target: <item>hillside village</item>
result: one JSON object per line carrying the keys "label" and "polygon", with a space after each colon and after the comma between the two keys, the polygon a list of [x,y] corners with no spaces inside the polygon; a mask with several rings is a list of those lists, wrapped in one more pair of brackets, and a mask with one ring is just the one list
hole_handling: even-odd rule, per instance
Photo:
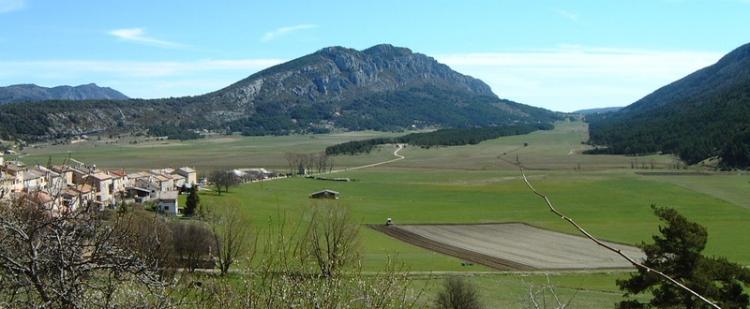
{"label": "hillside village", "polygon": [[105,170],[72,159],[65,164],[46,167],[41,165],[27,166],[17,161],[6,161],[0,155],[0,200],[21,200],[42,206],[54,212],[73,211],[83,205],[95,205],[102,209],[107,208],[114,208],[122,204],[142,203],[153,202],[159,212],[170,215],[177,215],[179,211],[178,197],[180,192],[198,185],[197,171],[190,167],[153,169],[134,173],[129,173],[124,170]]}

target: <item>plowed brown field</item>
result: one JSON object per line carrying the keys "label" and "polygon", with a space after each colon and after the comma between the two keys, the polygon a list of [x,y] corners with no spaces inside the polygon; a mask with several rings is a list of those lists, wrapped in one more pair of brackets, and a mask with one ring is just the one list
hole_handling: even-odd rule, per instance
{"label": "plowed brown field", "polygon": [[[451,224],[431,225],[395,225],[391,226],[371,225],[371,227],[390,236],[414,245],[500,270],[564,270],[607,269],[630,268],[630,264],[616,254],[598,246],[586,238],[538,228],[522,223],[501,223],[499,224],[477,224],[455,225]],[[641,259],[645,257],[642,251],[636,247],[612,243],[608,243],[634,258]]]}

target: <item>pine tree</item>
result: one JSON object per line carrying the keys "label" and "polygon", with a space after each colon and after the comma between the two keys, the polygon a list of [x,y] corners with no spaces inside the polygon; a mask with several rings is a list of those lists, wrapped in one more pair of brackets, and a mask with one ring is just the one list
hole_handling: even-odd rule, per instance
{"label": "pine tree", "polygon": [[[645,265],[663,272],[725,308],[746,308],[750,302],[742,287],[750,283],[750,271],[737,264],[728,261],[724,258],[708,257],[701,254],[706,245],[708,237],[706,229],[701,225],[689,221],[672,208],[660,208],[652,206],[654,213],[667,225],[659,227],[660,235],[653,236],[654,243],[641,245],[646,255]],[[653,297],[647,305],[636,300],[628,299],[618,304],[618,308],[708,308],[708,305],[688,292],[660,279],[657,275],[639,269],[638,273],[625,280],[618,280],[617,285],[626,292],[625,296],[650,292]]]}
{"label": "pine tree", "polygon": [[196,210],[199,206],[200,200],[199,196],[197,192],[197,186],[193,185],[190,190],[190,192],[187,198],[184,213],[186,216],[190,216],[194,215]]}

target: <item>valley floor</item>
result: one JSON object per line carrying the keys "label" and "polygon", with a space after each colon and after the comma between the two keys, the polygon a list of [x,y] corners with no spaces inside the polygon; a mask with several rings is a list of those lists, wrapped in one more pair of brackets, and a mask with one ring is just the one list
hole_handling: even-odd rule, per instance
{"label": "valley floor", "polygon": [[[476,145],[422,149],[408,146],[396,153],[406,158],[365,169],[342,171],[335,176],[351,178],[353,182],[336,182],[297,178],[241,185],[220,196],[208,191],[202,194],[200,202],[207,207],[237,207],[254,220],[250,223],[262,229],[288,218],[302,218],[314,203],[337,203],[351,208],[356,220],[363,224],[383,224],[388,217],[398,224],[471,224],[493,222],[521,222],[562,233],[575,234],[575,230],[551,212],[522,182],[516,164],[521,163],[528,168],[527,175],[537,189],[548,195],[558,208],[599,237],[614,242],[633,245],[650,240],[660,224],[650,210],[651,205],[673,207],[689,218],[707,227],[709,235],[707,254],[726,257],[745,266],[750,264],[750,234],[746,233],[750,215],[750,176],[745,173],[724,173],[700,170],[704,176],[678,168],[674,157],[663,155],[636,157],[580,154],[589,146],[581,144],[587,137],[587,125],[577,122],[560,122],[554,130],[501,138]],[[481,265],[464,266],[464,261],[405,243],[368,228],[361,231],[364,269],[379,272],[388,259],[394,259],[415,273],[416,287],[423,285],[426,294],[432,295],[443,277],[454,272],[462,273],[480,288],[480,294],[490,307],[526,307],[530,290],[550,282],[564,298],[573,297],[574,308],[608,308],[621,297],[614,280],[628,276],[623,272],[571,272],[499,273]],[[185,142],[155,141],[136,144],[80,144],[29,149],[22,155],[25,162],[46,162],[51,155],[55,159],[69,155],[104,168],[145,168],[172,164],[196,166],[199,171],[229,167],[258,167],[286,169],[285,152],[307,153],[322,151],[326,146],[348,140],[392,135],[396,133],[358,132],[354,133],[305,136],[266,137],[225,137]],[[367,155],[335,157],[336,170],[394,159],[395,145],[386,145]],[[323,189],[341,192],[341,198],[334,202],[310,200],[307,195]],[[656,176],[645,172],[669,171]]]}

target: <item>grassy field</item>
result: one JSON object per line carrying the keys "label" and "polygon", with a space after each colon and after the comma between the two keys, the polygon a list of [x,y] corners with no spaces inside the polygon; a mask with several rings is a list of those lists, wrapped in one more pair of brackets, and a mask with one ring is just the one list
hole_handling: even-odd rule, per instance
{"label": "grassy field", "polygon": [[[400,152],[406,159],[379,167],[339,173],[336,177],[350,177],[357,181],[345,183],[296,178],[242,185],[221,196],[208,192],[202,195],[202,202],[207,208],[236,208],[250,218],[256,227],[277,223],[280,216],[299,219],[315,202],[308,198],[309,193],[326,188],[342,192],[341,199],[334,202],[351,208],[356,220],[363,224],[381,224],[390,216],[397,223],[447,223],[522,222],[566,233],[575,233],[573,229],[549,211],[541,200],[533,195],[523,183],[514,162],[518,161],[528,168],[527,175],[537,188],[548,195],[559,209],[603,239],[630,244],[648,241],[657,230],[658,222],[650,210],[651,205],[674,207],[689,218],[707,227],[709,234],[708,254],[725,256],[746,266],[750,263],[750,234],[746,233],[750,215],[750,177],[746,174],[709,172],[706,176],[678,175],[685,170],[673,170],[675,158],[664,155],[637,157],[580,154],[588,147],[580,142],[586,139],[587,125],[577,122],[560,122],[554,130],[501,138],[474,145],[425,149],[408,147]],[[107,168],[139,169],[153,167],[189,165],[198,167],[199,171],[228,167],[286,167],[284,152],[319,152],[329,145],[345,141],[393,134],[370,132],[351,133],[307,136],[259,137],[218,137],[186,142],[159,141],[135,144],[79,144],[29,149],[21,159],[27,162],[46,162],[48,157],[62,158],[70,152],[73,157]],[[364,227],[362,233],[363,267],[369,271],[381,270],[387,258],[391,257],[404,263],[410,271],[429,273],[462,272],[467,274],[492,271],[482,266],[461,266],[462,261],[403,243]],[[613,282],[625,273],[565,273],[553,276],[551,280],[565,296],[575,295],[575,307],[610,307],[620,296]],[[540,282],[547,279],[542,275],[495,274],[468,277],[476,284],[490,307],[522,307],[529,288],[524,282]],[[355,166],[392,159],[393,146],[384,146],[367,155],[335,157],[337,167]],[[641,175],[644,168],[651,172],[651,166],[660,171],[667,171],[675,175]],[[425,279],[427,292],[433,292],[440,280]]]}
{"label": "grassy field", "polygon": [[[350,183],[329,182],[300,178],[243,185],[222,196],[204,195],[202,202],[209,207],[239,207],[250,216],[262,220],[275,217],[281,212],[293,217],[303,213],[313,203],[308,197],[309,193],[325,188],[333,189],[343,194],[337,203],[351,207],[357,221],[369,224],[383,223],[389,216],[397,223],[442,223],[523,222],[567,233],[575,232],[566,223],[550,213],[542,201],[530,193],[515,172],[469,171],[433,171],[390,169],[374,169],[341,174],[358,180]],[[647,241],[657,228],[658,222],[651,212],[650,205],[674,207],[691,219],[707,226],[709,233],[708,253],[726,256],[733,260],[750,265],[750,247],[733,245],[750,242],[750,235],[741,232],[750,220],[750,210],[709,195],[643,176],[598,172],[586,173],[535,171],[529,178],[539,189],[549,194],[560,210],[571,216],[594,233],[608,240],[632,244]],[[461,270],[460,261],[403,244],[366,229],[363,233],[366,265],[377,267],[384,254],[399,254],[414,270]]]}
{"label": "grassy field", "polygon": [[[284,156],[287,152],[302,153],[320,152],[328,146],[347,141],[377,137],[392,136],[404,133],[390,133],[363,131],[332,134],[246,137],[242,136],[215,136],[202,139],[183,141],[159,140],[140,138],[138,144],[131,144],[134,138],[112,139],[104,138],[100,140],[93,138],[89,141],[75,144],[57,145],[39,145],[26,148],[18,158],[28,164],[37,163],[45,165],[51,156],[56,163],[70,156],[80,161],[96,164],[101,168],[134,170],[148,168],[191,166],[203,171],[224,168],[252,167],[283,168],[288,164]],[[376,152],[369,156],[349,157],[338,157],[335,163],[338,166],[353,166],[391,157],[389,152]]]}
{"label": "grassy field", "polygon": [[[652,204],[673,207],[707,227],[710,233],[708,253],[725,256],[744,264],[750,264],[750,247],[733,245],[750,241],[749,235],[741,232],[750,218],[750,210],[732,202],[711,188],[721,188],[742,197],[742,181],[747,181],[747,176],[717,174],[710,176],[640,176],[628,167],[632,158],[617,156],[584,156],[575,150],[570,154],[570,145],[580,146],[580,124],[566,123],[554,131],[540,132],[525,136],[503,138],[478,145],[429,149],[408,148],[401,152],[408,158],[388,166],[337,174],[357,180],[349,183],[328,182],[299,178],[243,185],[220,197],[204,195],[203,202],[210,207],[238,207],[257,221],[265,222],[283,213],[290,217],[302,215],[314,202],[307,197],[309,193],[326,188],[342,192],[342,199],[336,202],[352,208],[355,218],[364,224],[379,224],[390,216],[398,223],[463,223],[519,221],[567,233],[575,232],[566,223],[550,213],[540,199],[532,195],[520,180],[518,171],[492,154],[515,148],[524,164],[532,168],[528,173],[531,180],[541,190],[549,194],[558,207],[596,234],[608,240],[632,244],[648,241],[659,225],[650,208]],[[413,271],[464,271],[487,270],[480,266],[463,267],[459,260],[407,245],[365,228],[363,234],[365,267],[376,271],[387,256],[395,256],[403,260]],[[358,156],[358,160],[374,162],[384,153],[391,153],[385,149],[374,154]],[[703,190],[695,190],[675,182],[696,177],[692,183]],[[647,159],[668,164],[673,159],[665,156],[656,156]],[[568,162],[565,168],[548,168],[557,162]],[[736,191],[725,188],[722,183],[736,183]],[[712,179],[708,186],[702,187],[700,178]],[[576,170],[577,161],[585,162],[580,171]],[[619,164],[627,169],[609,169]],[[518,149],[525,140],[530,146]],[[549,156],[548,163],[543,162],[544,156]]]}
{"label": "grassy field", "polygon": [[[615,303],[621,300],[622,293],[616,287],[614,280],[628,278],[626,273],[564,273],[540,274],[512,274],[490,274],[476,275],[468,274],[461,277],[478,288],[478,294],[483,305],[487,308],[534,308],[529,295],[530,290],[534,293],[536,301],[541,304],[546,303],[550,307],[556,307],[557,303],[549,289],[543,289],[551,286],[562,303],[569,303],[569,308],[612,308]],[[414,285],[414,289],[422,289],[423,293],[422,303],[429,304],[434,302],[434,297],[441,288],[445,276],[433,276],[428,279],[417,279]]]}
{"label": "grassy field", "polygon": [[[458,169],[463,170],[517,170],[517,166],[507,163],[518,160],[528,168],[542,170],[595,170],[621,168],[630,168],[631,164],[637,161],[639,165],[646,164],[647,168],[653,163],[655,167],[663,168],[670,167],[674,162],[674,158],[670,156],[648,156],[636,158],[632,157],[613,155],[600,156],[582,155],[582,151],[591,147],[580,143],[587,139],[587,125],[579,122],[558,122],[554,131],[538,131],[525,135],[504,137],[474,145],[422,149],[413,147],[403,153],[410,159],[394,163],[391,167],[403,167],[425,169],[448,170]],[[524,147],[524,142],[529,145]]]}
{"label": "grassy field", "polygon": [[[100,140],[95,137],[86,142],[62,145],[37,145],[25,148],[18,158],[28,164],[46,164],[50,157],[57,163],[69,156],[108,169],[124,168],[130,170],[171,166],[193,166],[200,170],[243,167],[285,168],[287,164],[283,154],[290,152],[299,153],[310,153],[323,151],[327,146],[347,141],[406,134],[364,131],[331,134],[251,137],[237,136],[215,136],[203,139],[184,141],[160,140],[138,138],[138,144],[130,144],[135,138],[109,139],[105,137]],[[670,156],[652,156],[637,158],[622,156],[585,156],[580,153],[589,147],[580,143],[587,138],[587,126],[582,122],[559,122],[555,130],[539,131],[526,135],[505,137],[475,145],[423,149],[412,147],[403,152],[408,153],[410,159],[390,165],[391,167],[446,170],[515,170],[515,166],[506,162],[518,159],[527,166],[536,169],[572,170],[578,168],[587,169],[629,168],[634,161],[650,166],[652,162],[658,167],[669,167],[675,160]],[[387,145],[365,155],[336,157],[335,164],[340,167],[361,165],[392,159],[392,149]],[[523,147],[523,143],[528,143],[528,147]]]}

